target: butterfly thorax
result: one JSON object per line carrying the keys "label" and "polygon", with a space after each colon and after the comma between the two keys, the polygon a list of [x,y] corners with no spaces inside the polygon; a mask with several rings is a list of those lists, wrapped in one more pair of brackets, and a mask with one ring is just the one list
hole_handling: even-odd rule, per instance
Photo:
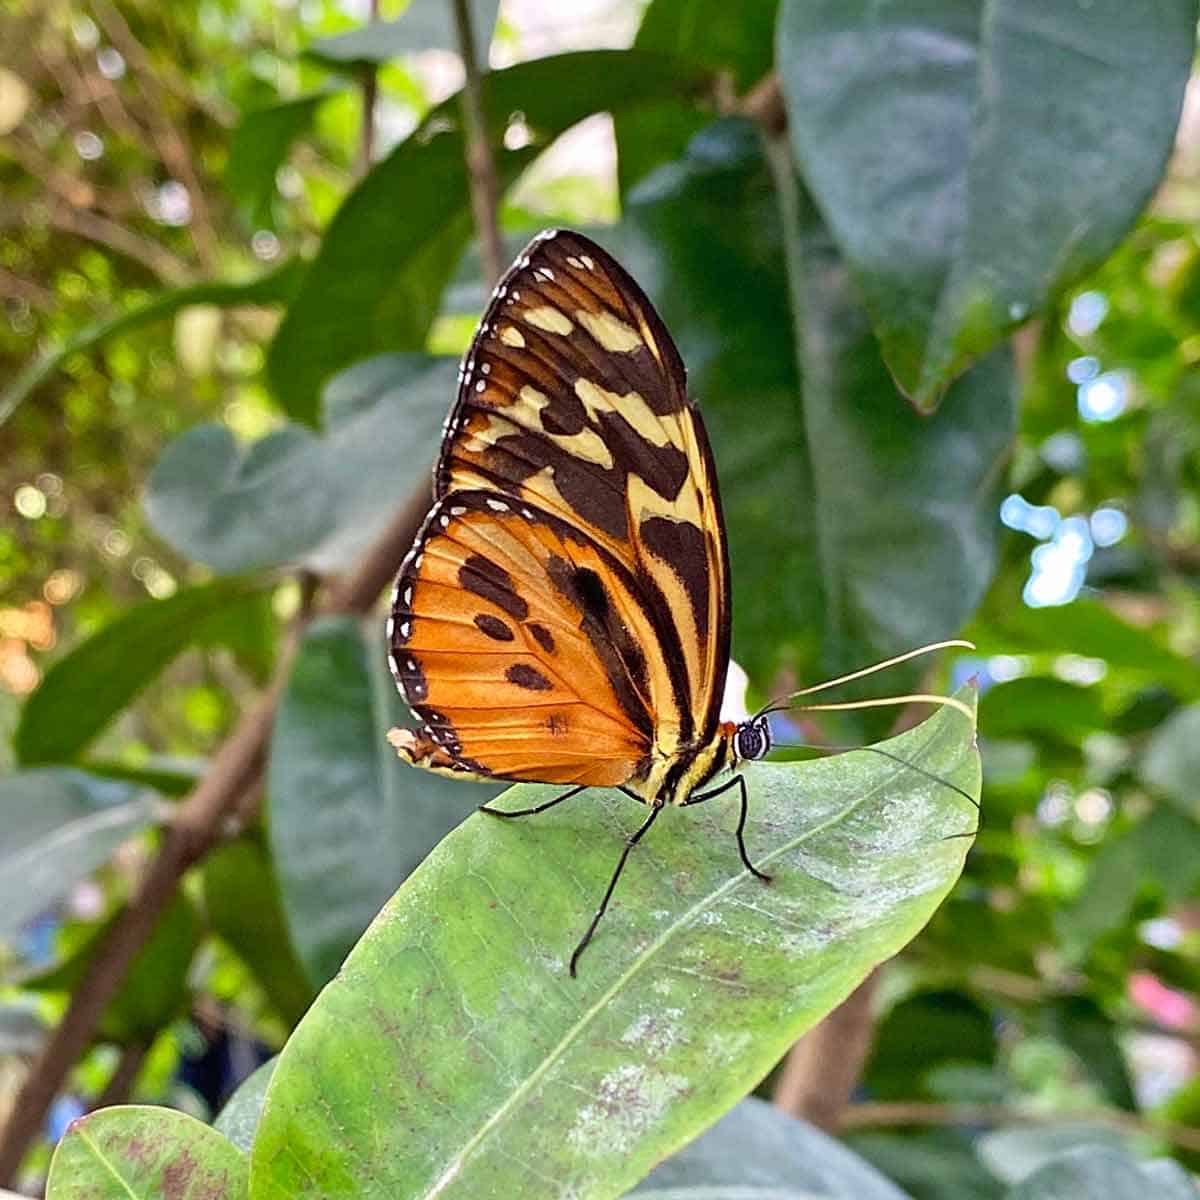
{"label": "butterfly thorax", "polygon": [[721,722],[710,742],[677,748],[671,755],[652,755],[638,774],[626,786],[648,803],[683,805],[697,791],[723,770],[736,768],[741,762],[765,757],[771,747],[770,733],[765,717],[755,717],[739,723]]}

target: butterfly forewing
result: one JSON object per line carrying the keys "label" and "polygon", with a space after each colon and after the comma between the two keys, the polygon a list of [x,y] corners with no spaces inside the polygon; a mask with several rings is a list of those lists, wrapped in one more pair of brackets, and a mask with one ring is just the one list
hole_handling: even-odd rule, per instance
{"label": "butterfly forewing", "polygon": [[[715,732],[729,649],[728,569],[715,472],[704,429],[686,393],[685,369],[668,333],[640,288],[609,255],[581,235],[560,231],[534,240],[498,287],[464,363],[458,400],[450,418],[434,485],[440,500],[469,490],[504,498],[563,524],[596,553],[602,579],[623,571],[622,586],[648,616],[649,627],[640,633],[646,664],[645,693],[656,751],[669,757],[682,746],[710,741]],[[512,578],[518,595],[546,583],[514,559]]]}

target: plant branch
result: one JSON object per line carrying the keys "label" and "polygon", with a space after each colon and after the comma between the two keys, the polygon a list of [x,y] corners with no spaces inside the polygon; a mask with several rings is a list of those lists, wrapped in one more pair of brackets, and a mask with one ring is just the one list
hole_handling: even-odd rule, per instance
{"label": "plant branch", "polygon": [[[360,177],[365,175],[370,169],[374,154],[376,127],[375,113],[378,96],[378,68],[376,63],[370,63],[365,66],[361,84],[361,98],[362,108],[360,132],[360,141],[357,173]],[[379,19],[379,0],[371,0],[369,8],[369,20],[373,22]]]}
{"label": "plant branch", "polygon": [[980,1125],[1086,1123],[1104,1126],[1122,1132],[1159,1137],[1181,1148],[1200,1152],[1200,1128],[1173,1123],[1160,1122],[1134,1114],[1108,1109],[1073,1111],[1032,1111],[1000,1104],[946,1104],[915,1102],[867,1103],[851,1105],[842,1112],[841,1130],[918,1125]]}
{"label": "plant branch", "polygon": [[149,1043],[138,1041],[122,1047],[117,1065],[107,1084],[95,1102],[94,1109],[127,1103],[139,1073],[149,1049]]}
{"label": "plant branch", "polygon": [[465,154],[474,219],[479,239],[484,274],[489,287],[497,282],[503,271],[503,251],[497,217],[499,189],[482,96],[482,88],[471,16],[468,0],[451,0],[457,29],[459,48],[465,71],[465,81],[462,103],[465,138]]}

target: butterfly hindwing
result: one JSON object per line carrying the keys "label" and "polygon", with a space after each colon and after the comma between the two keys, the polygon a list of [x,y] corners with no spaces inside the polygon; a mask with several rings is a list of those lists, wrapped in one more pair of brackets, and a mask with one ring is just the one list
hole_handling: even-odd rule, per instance
{"label": "butterfly hindwing", "polygon": [[562,231],[536,238],[499,285],[464,363],[458,400],[450,417],[434,484],[438,499],[473,489],[527,504],[579,531],[623,569],[644,605],[655,615],[648,670],[662,674],[651,681],[655,746],[668,756],[680,745],[711,740],[716,728],[729,651],[728,564],[713,458],[698,413],[687,396],[685,370],[672,340],[641,289],[605,251],[578,234]]}

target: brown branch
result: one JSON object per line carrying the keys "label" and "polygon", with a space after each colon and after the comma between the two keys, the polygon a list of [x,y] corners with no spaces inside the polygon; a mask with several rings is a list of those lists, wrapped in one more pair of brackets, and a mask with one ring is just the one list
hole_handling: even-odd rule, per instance
{"label": "brown branch", "polygon": [[[252,798],[259,792],[276,704],[287,677],[292,655],[284,651],[271,686],[217,752],[205,777],[176,809],[163,832],[158,851],[125,910],[112,926],[73,994],[62,1021],[47,1040],[22,1085],[0,1139],[0,1187],[10,1186],[26,1148],[43,1124],[47,1110],[71,1068],[90,1045],[102,1013],[122,984],[132,963],[175,894],[185,870],[202,860],[230,831],[244,826],[253,812]],[[326,610],[365,614],[397,569],[429,504],[429,489],[419,488],[350,573],[334,590]]]}
{"label": "brown branch", "polygon": [[114,1105],[126,1103],[129,1099],[135,1082],[149,1048],[149,1043],[138,1041],[123,1047],[116,1067],[104,1089],[97,1098],[93,1108],[97,1109]]}
{"label": "brown branch", "polygon": [[55,304],[55,297],[53,292],[35,281],[20,276],[0,266],[0,297],[13,298],[24,302],[35,308],[46,310],[53,308]]}
{"label": "brown branch", "polygon": [[[360,131],[360,141],[357,174],[363,177],[370,169],[374,155],[376,128],[376,107],[378,96],[378,69],[376,63],[369,63],[364,66],[361,84],[361,101],[362,109]],[[368,20],[373,22],[378,20],[380,11],[379,0],[370,0]]]}
{"label": "brown branch", "polygon": [[62,231],[93,241],[141,264],[164,281],[177,286],[191,281],[191,271],[181,259],[159,244],[133,232],[120,224],[98,214],[62,202],[49,206],[48,219],[50,224]]}
{"label": "brown branch", "polygon": [[981,1125],[1087,1123],[1103,1126],[1122,1132],[1159,1137],[1181,1148],[1200,1152],[1200,1128],[1175,1123],[1161,1122],[1134,1114],[1109,1109],[1036,1112],[999,1104],[944,1104],[917,1102],[867,1103],[851,1105],[842,1113],[841,1128],[843,1132],[856,1129],[921,1125]]}
{"label": "brown branch", "polygon": [[462,104],[465,136],[465,157],[469,180],[473,213],[479,240],[484,275],[489,286],[495,284],[502,275],[504,258],[497,217],[499,190],[494,160],[484,111],[481,82],[471,15],[468,0],[452,0],[460,50],[465,72]]}
{"label": "brown branch", "polygon": [[741,100],[737,107],[741,114],[755,121],[768,137],[779,137],[787,131],[787,115],[780,83],[777,75],[772,71],[760,80]]}
{"label": "brown branch", "polygon": [[872,1010],[878,975],[877,967],[847,999],[793,1046],[785,1062],[773,1096],[774,1103],[791,1115],[802,1118],[830,1133],[835,1133],[842,1127],[842,1119],[870,1049],[874,1027]]}

